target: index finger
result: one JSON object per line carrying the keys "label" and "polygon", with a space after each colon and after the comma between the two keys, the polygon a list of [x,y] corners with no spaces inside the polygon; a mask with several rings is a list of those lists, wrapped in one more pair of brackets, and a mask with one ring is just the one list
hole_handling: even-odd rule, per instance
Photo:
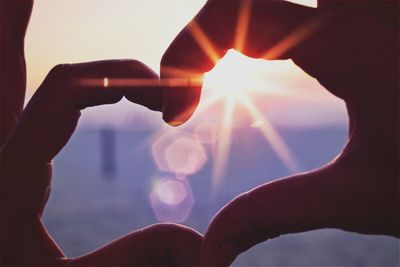
{"label": "index finger", "polygon": [[[234,48],[251,57],[287,58],[291,47],[284,46],[284,50],[272,53],[265,53],[283,40],[305,21],[315,16],[314,9],[287,2],[274,0],[265,1],[230,0],[224,1],[213,0],[208,2],[198,14],[179,34],[164,54],[161,64],[161,78],[185,78],[191,80],[197,80],[202,77],[203,73],[211,70],[228,49]],[[199,101],[201,90],[201,83],[179,88],[171,86],[163,89],[163,116],[165,121],[173,125],[179,125],[186,121],[193,113]]]}
{"label": "index finger", "polygon": [[[161,63],[160,75],[161,79],[182,78],[190,80],[201,80],[203,73],[211,69],[230,47],[233,30],[232,24],[237,12],[237,5],[230,1],[209,1],[191,22],[182,30],[169,47],[163,56]],[[165,87],[163,93],[163,119],[168,123],[172,125],[179,125],[186,121],[192,114],[197,106],[200,98],[202,82],[185,87]],[[224,29],[223,33],[220,31]]]}
{"label": "index finger", "polygon": [[[140,62],[129,60],[111,60],[95,62],[65,65],[61,65],[53,69],[32,98],[24,112],[17,126],[1,151],[2,199],[2,212],[15,211],[19,214],[40,214],[43,207],[43,200],[50,185],[49,174],[43,174],[42,168],[47,170],[46,166],[67,142],[74,131],[80,115],[80,109],[97,105],[116,103],[128,92],[133,97],[143,92],[135,93],[136,87],[122,85],[114,87],[112,79],[117,78],[133,79],[145,76],[153,76],[152,72],[134,70],[142,70]],[[103,84],[104,77],[110,77],[110,88],[105,88]],[[85,80],[89,79],[90,83],[81,85]]]}
{"label": "index finger", "polygon": [[[14,255],[16,250],[21,249],[23,241],[20,233],[23,231],[25,240],[31,240],[30,244],[46,244],[55,255],[60,254],[53,242],[44,231],[32,231],[29,227],[40,218],[50,192],[51,180],[51,160],[64,146],[74,131],[80,115],[80,109],[97,105],[116,103],[125,95],[129,94],[131,98],[140,97],[143,105],[154,104],[153,99],[148,100],[144,97],[142,91],[135,91],[139,87],[128,84],[115,83],[115,78],[119,81],[128,81],[143,77],[158,82],[157,75],[138,61],[130,60],[110,60],[94,62],[64,65],[56,66],[50,73],[32,98],[20,119],[18,124],[0,152],[0,172],[1,178],[0,209],[2,221],[1,226],[1,244],[14,244],[14,246],[8,246],[5,252]],[[36,256],[48,257],[46,250],[42,249]],[[25,245],[24,249],[35,251],[35,249]],[[104,82],[105,77],[110,80],[108,86]]]}

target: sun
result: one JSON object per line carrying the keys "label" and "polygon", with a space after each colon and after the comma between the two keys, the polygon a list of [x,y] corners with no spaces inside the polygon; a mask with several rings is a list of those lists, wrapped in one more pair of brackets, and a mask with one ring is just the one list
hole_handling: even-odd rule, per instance
{"label": "sun", "polygon": [[[233,127],[234,113],[240,111],[235,107],[240,106],[244,107],[239,110],[247,112],[254,122],[249,127],[258,128],[265,139],[271,146],[277,155],[287,167],[291,171],[295,171],[299,168],[297,162],[292,152],[283,139],[275,129],[268,119],[256,105],[254,100],[261,96],[266,97],[270,95],[282,94],[284,89],[273,84],[265,76],[265,68],[261,68],[266,65],[264,60],[255,60],[244,55],[235,50],[231,49],[226,54],[216,65],[213,69],[204,75],[203,92],[204,100],[198,109],[205,110],[211,105],[221,103],[225,104],[225,109],[220,126],[220,138],[217,145],[213,173],[213,190],[218,190],[225,173],[226,163],[229,157],[231,138]],[[274,72],[279,71],[271,65],[269,71]]]}
{"label": "sun", "polygon": [[282,95],[288,93],[278,86],[270,79],[265,75],[268,71],[272,76],[283,72],[278,65],[270,64],[265,64],[266,60],[250,58],[233,49],[229,49],[223,58],[220,59],[213,69],[206,73],[204,75],[202,87],[202,95],[214,100],[229,99],[235,102],[234,104],[245,105],[246,103],[245,99],[249,98],[252,99],[256,98],[260,95]]}
{"label": "sun", "polygon": [[[122,80],[105,78],[100,80],[87,79],[81,82],[87,86],[102,86],[106,87],[123,86],[154,87],[154,86],[187,88],[193,86],[202,87],[202,100],[196,111],[197,114],[204,112],[213,104],[223,102],[225,106],[224,114],[220,123],[220,133],[215,154],[212,182],[212,188],[215,192],[220,188],[226,165],[229,156],[234,117],[236,106],[241,105],[245,107],[240,110],[248,113],[254,122],[249,126],[259,130],[276,154],[291,172],[295,172],[299,170],[297,162],[290,148],[273,126],[266,115],[255,104],[259,94],[285,94],[283,90],[273,84],[265,76],[265,68],[260,67],[260,61],[277,58],[283,53],[308,37],[322,26],[327,17],[318,17],[300,25],[281,40],[261,54],[258,60],[252,59],[240,53],[245,51],[249,23],[252,10],[252,1],[243,1],[238,9],[236,31],[233,46],[234,50],[229,50],[224,57],[220,59],[213,43],[198,23],[194,20],[188,26],[193,37],[199,46],[215,64],[214,68],[205,75],[177,68],[168,68],[164,70],[175,78],[159,79],[138,79]],[[277,71],[279,68],[272,68],[267,71]]]}
{"label": "sun", "polygon": [[249,95],[253,92],[259,91],[263,86],[266,93],[269,88],[265,88],[265,80],[260,78],[258,74],[260,70],[259,65],[253,64],[254,60],[249,58],[235,50],[231,49],[227,53],[216,65],[211,71],[205,74],[203,88],[214,93],[223,95],[226,97],[231,97],[236,101],[241,102],[242,97]]}

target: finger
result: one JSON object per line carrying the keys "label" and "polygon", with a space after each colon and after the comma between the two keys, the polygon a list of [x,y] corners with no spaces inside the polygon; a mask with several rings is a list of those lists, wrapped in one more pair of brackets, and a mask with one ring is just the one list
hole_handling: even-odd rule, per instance
{"label": "finger", "polygon": [[[209,1],[194,19],[182,30],[169,47],[163,56],[161,63],[161,79],[170,79],[177,78],[191,80],[201,79],[204,72],[210,70],[223,55],[229,47],[232,28],[232,15],[236,13],[236,5],[228,1]],[[175,87],[173,86],[165,87],[163,91],[163,119],[168,123],[172,125],[179,125],[189,119],[199,103],[201,91],[201,83],[200,85]],[[212,30],[217,28],[224,29],[225,33],[218,33]],[[225,27],[220,25],[222,23]]]}
{"label": "finger", "polygon": [[91,106],[114,103],[119,101],[123,95],[132,102],[143,105],[151,109],[157,110],[161,110],[161,98],[158,75],[144,64],[135,60],[111,60],[109,61],[103,61],[66,65],[61,65],[61,75],[65,75],[62,79],[73,81],[74,90],[70,94],[72,93],[74,97],[73,102],[81,109]]}
{"label": "finger", "polygon": [[[373,143],[377,153],[385,154],[386,162],[398,161],[397,149],[399,141],[398,137],[399,131],[397,126],[399,119],[399,81],[398,77],[399,69],[399,43],[398,32],[373,18],[364,15],[334,12],[318,31],[296,47],[292,52],[291,56],[294,62],[310,75],[315,78],[329,91],[336,96],[342,98],[346,103],[351,115],[350,119],[351,127],[358,130],[356,135],[363,138],[362,145],[369,146]],[[362,143],[357,140],[358,146]]]}
{"label": "finger", "polygon": [[33,0],[24,0],[20,1],[0,1],[0,80],[0,147],[4,143],[11,130],[14,128],[23,108],[26,83],[26,71],[24,53],[24,41],[25,33],[29,20],[33,4]]}
{"label": "finger", "polygon": [[[21,240],[17,233],[23,230],[27,232],[25,239],[40,243],[39,237],[25,228],[40,218],[50,190],[51,176],[51,167],[49,163],[67,142],[75,129],[80,115],[80,109],[92,106],[117,102],[123,97],[124,91],[132,89],[123,85],[104,87],[104,77],[120,79],[130,79],[136,77],[135,69],[139,62],[130,60],[116,60],[56,66],[50,73],[32,98],[24,112],[17,126],[1,151],[1,216],[8,219],[2,226],[2,232],[10,233],[8,241],[16,239]],[[48,235],[45,239],[50,247],[55,247]]]}
{"label": "finger", "polygon": [[[99,80],[103,81],[103,77],[118,78],[135,78],[136,74],[132,70],[138,62],[129,60],[125,61],[118,60],[66,65],[60,65],[52,70],[35,94],[24,112],[18,125],[2,150],[2,192],[6,191],[2,202],[12,210],[33,215],[40,214],[50,185],[50,175],[41,175],[48,172],[48,164],[67,142],[75,129],[80,115],[80,109],[85,107],[103,104],[115,103],[121,99],[125,90],[132,89],[119,86],[105,88],[103,82],[95,84],[84,84],[85,78],[95,82]],[[23,162],[24,168],[20,168]]]}
{"label": "finger", "polygon": [[[265,53],[282,41],[298,27],[315,15],[316,10],[282,1],[242,1],[233,0],[229,1],[209,1],[199,13],[179,34],[164,54],[161,64],[161,78],[185,78],[190,80],[197,79],[212,68],[228,49],[235,48],[252,57],[263,57]],[[201,90],[201,84],[197,86],[179,87],[169,87],[164,89],[163,98],[163,115],[166,122],[179,125],[188,119],[194,111],[199,101]],[[269,58],[284,58],[291,47],[284,46],[278,53],[267,54]]]}
{"label": "finger", "polygon": [[155,72],[145,65],[139,62],[133,66],[132,72],[136,74],[134,79],[128,80],[126,81],[127,83],[124,95],[130,101],[144,106],[152,110],[158,111],[162,111],[162,89],[159,82],[159,76]]}
{"label": "finger", "polygon": [[195,266],[202,241],[201,235],[192,229],[182,226],[170,224],[157,224],[137,231],[109,244],[102,248],[83,257],[71,261],[67,266],[112,266],[114,267],[139,266]]}
{"label": "finger", "polygon": [[395,191],[390,187],[380,186],[377,190],[375,181],[381,177],[365,170],[365,162],[346,158],[315,172],[298,175],[266,184],[240,196],[232,201],[215,216],[206,233],[200,257],[200,266],[228,266],[240,254],[256,244],[283,234],[294,233],[323,228],[338,228],[350,231],[373,234],[399,234],[398,225],[398,199]]}

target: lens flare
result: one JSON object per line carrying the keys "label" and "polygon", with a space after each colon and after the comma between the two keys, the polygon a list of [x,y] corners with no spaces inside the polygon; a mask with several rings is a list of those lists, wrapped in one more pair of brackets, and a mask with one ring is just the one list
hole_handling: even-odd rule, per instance
{"label": "lens flare", "polygon": [[282,160],[290,171],[295,172],[299,170],[298,163],[294,157],[292,152],[288,146],[266,117],[262,115],[262,114],[252,102],[246,95],[243,99],[243,102],[247,108],[253,118],[256,122],[254,127],[258,127],[261,131],[263,135],[266,140],[271,146],[280,159]]}
{"label": "lens flare", "polygon": [[[226,165],[228,161],[233,127],[233,120],[234,112],[246,111],[253,121],[250,126],[260,130],[265,139],[289,170],[293,172],[299,169],[298,164],[291,150],[269,121],[256,106],[252,100],[261,94],[266,95],[283,95],[284,90],[271,83],[260,74],[260,69],[258,64],[254,64],[254,61],[234,50],[230,50],[218,63],[210,72],[205,74],[203,90],[206,92],[208,99],[213,99],[214,102],[225,101],[225,109],[220,128],[220,133],[216,151],[214,168],[213,173],[213,191],[218,190],[222,183],[222,179],[225,175]],[[245,107],[236,111],[235,110],[236,106]]]}
{"label": "lens flare", "polygon": [[250,20],[251,13],[252,1],[242,1],[240,5],[238,17],[237,22],[234,49],[240,52],[243,52],[247,35],[248,27]]}
{"label": "lens flare", "polygon": [[[258,94],[283,95],[285,94],[259,75],[260,66],[247,64],[249,58],[239,53],[245,51],[248,29],[250,24],[252,7],[251,1],[242,1],[237,15],[236,32],[232,45],[237,51],[231,50],[221,59],[211,40],[196,21],[191,22],[188,27],[194,39],[200,47],[216,65],[212,70],[201,77],[194,71],[190,71],[171,68],[163,71],[169,72],[171,77],[186,77],[186,79],[175,81],[169,80],[161,81],[162,86],[182,86],[203,84],[203,96],[196,114],[198,114],[210,106],[221,101],[225,101],[225,111],[219,128],[204,126],[198,126],[194,131],[196,143],[191,139],[160,139],[153,145],[153,156],[160,170],[187,175],[196,173],[202,166],[206,160],[203,144],[216,144],[216,151],[212,185],[214,190],[220,187],[225,171],[229,155],[235,107],[239,105],[244,107],[253,121],[250,126],[260,130],[266,140],[278,156],[291,171],[297,171],[299,166],[289,147],[252,100]],[[274,46],[266,51],[261,58],[273,59],[278,57],[304,40],[320,29],[321,25],[326,21],[326,17],[318,17],[299,26],[296,30],[289,34]],[[171,202],[175,201],[168,188],[159,198]],[[138,84],[147,84],[143,81],[134,81]]]}
{"label": "lens flare", "polygon": [[103,80],[103,85],[106,89],[109,85],[109,80],[106,76]]}
{"label": "lens flare", "polygon": [[182,178],[178,179],[174,177],[166,177],[155,182],[155,183],[150,194],[150,200],[153,211],[157,219],[162,222],[166,221],[169,222],[174,222],[181,223],[185,221],[188,217],[192,209],[194,201],[191,189],[189,185],[186,180]]}
{"label": "lens flare", "polygon": [[183,202],[187,195],[187,193],[186,189],[184,185],[181,181],[169,180],[164,181],[155,188],[156,192],[155,192],[160,200],[162,202],[168,205],[178,205]]}
{"label": "lens flare", "polygon": [[204,122],[195,127],[195,135],[200,142],[204,144],[214,144],[218,141],[219,137],[219,131],[218,127],[215,123],[209,122]]}
{"label": "lens flare", "polygon": [[213,181],[212,179],[213,191],[219,188],[221,184],[221,180],[224,174],[230,148],[231,135],[232,127],[232,123],[234,107],[234,102],[233,98],[229,97],[226,100],[226,107],[224,116],[222,124],[221,134],[217,149],[214,169],[213,172]]}
{"label": "lens flare", "polygon": [[226,54],[211,71],[205,74],[203,88],[208,94],[218,94],[220,99],[228,96],[234,98],[236,103],[241,101],[242,96],[252,92],[272,93],[272,87],[268,86],[268,81],[262,77],[260,77],[260,68],[258,64],[254,64],[255,61],[234,50],[229,50]]}
{"label": "lens flare", "polygon": [[169,132],[159,137],[152,147],[152,154],[155,162],[160,170],[178,174],[190,175],[196,173],[203,167],[207,160],[207,156],[202,145],[194,135],[181,132]]}
{"label": "lens flare", "polygon": [[217,52],[217,51],[211,41],[198,23],[194,20],[188,26],[189,29],[193,37],[197,42],[203,50],[209,57],[212,62],[217,63],[220,57]]}

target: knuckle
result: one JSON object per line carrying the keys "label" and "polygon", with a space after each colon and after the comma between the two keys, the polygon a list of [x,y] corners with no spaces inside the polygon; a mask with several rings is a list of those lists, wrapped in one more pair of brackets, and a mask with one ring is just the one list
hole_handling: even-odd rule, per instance
{"label": "knuckle", "polygon": [[[71,68],[71,64],[58,64],[52,68],[46,77],[45,81],[46,83],[54,86],[54,85],[62,85],[60,84],[66,85],[69,83],[70,77]],[[56,86],[55,87],[59,88],[61,86]]]}
{"label": "knuckle", "polygon": [[48,75],[49,78],[53,80],[53,79],[57,79],[65,76],[66,72],[66,71],[68,68],[68,64],[59,64],[55,66],[50,70],[50,71]]}
{"label": "knuckle", "polygon": [[[40,87],[39,90],[46,94],[56,95],[65,95],[63,91],[70,85],[70,68],[71,70],[70,64],[58,64],[51,69]],[[62,91],[62,93],[59,92]]]}

